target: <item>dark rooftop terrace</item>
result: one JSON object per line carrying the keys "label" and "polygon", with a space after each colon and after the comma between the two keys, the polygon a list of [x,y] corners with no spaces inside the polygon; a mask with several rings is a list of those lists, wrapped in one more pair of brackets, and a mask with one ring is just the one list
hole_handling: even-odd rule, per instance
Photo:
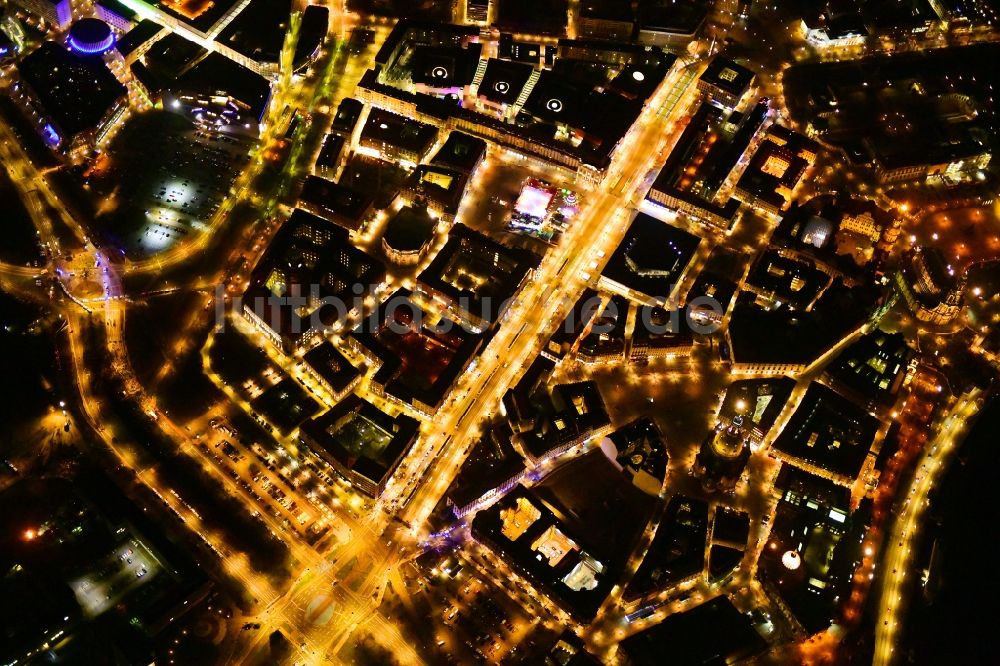
{"label": "dark rooftop terrace", "polygon": [[362,373],[349,362],[336,348],[330,341],[325,341],[312,349],[303,356],[304,363],[314,372],[326,382],[335,393],[339,393],[347,389]]}
{"label": "dark rooftop terrace", "polygon": [[431,163],[440,166],[451,168],[470,174],[485,157],[487,150],[487,145],[485,141],[459,131],[452,131],[445,142],[432,159]]}
{"label": "dark rooftop terrace", "polygon": [[754,72],[740,65],[725,57],[717,56],[708,66],[699,79],[737,97],[741,97],[750,87],[755,76]]}
{"label": "dark rooftop terrace", "polygon": [[823,469],[835,475],[855,479],[858,475],[873,443],[880,424],[876,418],[831,389],[814,381],[809,387],[799,406],[773,444],[774,450]]}
{"label": "dark rooftop terrace", "polygon": [[239,13],[217,37],[217,41],[258,62],[270,62],[277,63],[284,41],[292,6],[291,0],[252,0],[248,6]]}
{"label": "dark rooftop terrace", "polygon": [[[418,284],[444,295],[456,303],[464,297],[469,305],[463,305],[470,313],[485,314],[484,318],[493,321],[500,315],[499,307],[503,301],[512,296],[530,271],[537,267],[540,258],[526,250],[507,247],[458,223],[450,230],[448,241],[432,262],[418,277]],[[489,312],[482,311],[490,304]]]}
{"label": "dark rooftop terrace", "polygon": [[478,94],[495,103],[510,105],[514,103],[524,88],[533,70],[532,66],[527,64],[507,61],[491,58],[478,89]]}
{"label": "dark rooftop terrace", "polygon": [[87,130],[94,129],[117,101],[125,96],[126,90],[117,80],[100,57],[78,57],[55,42],[45,42],[42,46],[24,58],[18,66],[21,77],[31,87],[45,111],[55,124],[63,139],[67,139]]}
{"label": "dark rooftop terrace", "polygon": [[434,126],[418,122],[412,119],[377,108],[372,108],[361,133],[361,141],[366,140],[397,147],[416,153],[421,153],[433,143],[438,131]]}
{"label": "dark rooftop terrace", "polygon": [[690,610],[672,615],[659,624],[624,640],[621,645],[621,649],[635,666],[658,666],[663,663],[663,655],[670,653],[670,663],[679,666],[732,663],[741,658],[745,658],[763,651],[768,646],[753,628],[748,618],[737,610],[724,595]]}
{"label": "dark rooftop terrace", "polygon": [[393,418],[365,400],[355,395],[350,395],[324,414],[303,424],[301,431],[308,444],[322,447],[332,457],[346,467],[377,483],[384,481],[415,439],[419,425],[416,420],[404,415]]}
{"label": "dark rooftop terrace", "polygon": [[688,266],[700,243],[699,237],[660,221],[641,212],[633,221],[621,243],[611,257],[603,272],[602,277],[654,300],[663,301],[668,297],[677,281]]}

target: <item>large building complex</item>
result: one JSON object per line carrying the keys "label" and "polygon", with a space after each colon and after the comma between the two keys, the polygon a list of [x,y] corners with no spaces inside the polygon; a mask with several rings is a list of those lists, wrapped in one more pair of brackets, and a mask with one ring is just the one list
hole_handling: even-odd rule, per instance
{"label": "large building complex", "polygon": [[22,60],[17,68],[21,79],[14,86],[17,99],[33,120],[47,145],[63,152],[86,151],[95,146],[126,109],[126,89],[117,80],[102,60],[93,55],[70,51],[55,42],[47,42]]}
{"label": "large building complex", "polygon": [[359,397],[350,396],[322,415],[304,424],[301,429],[301,438],[311,451],[335,469],[337,473],[369,496],[378,497],[384,490],[387,482],[413,442],[417,432],[418,422],[406,415],[393,418]]}
{"label": "large building complex", "polygon": [[[656,48],[562,39],[556,46],[550,45],[522,49],[517,42],[500,40],[499,57],[484,58],[477,55],[481,48],[477,29],[401,20],[376,56],[377,67],[366,72],[360,84],[362,100],[414,120],[449,129],[457,129],[563,166],[589,180],[601,180],[613,154],[644,105],[671,70],[677,58]],[[588,85],[583,81],[571,83],[552,69],[562,57],[615,65],[604,85]]]}
{"label": "large building complex", "polygon": [[433,322],[430,314],[413,301],[409,292],[401,289],[391,295],[350,335],[348,345],[378,368],[372,379],[372,389],[378,394],[427,416],[434,415],[454,384],[473,360],[483,343],[482,335],[465,331],[456,323],[446,319]]}
{"label": "large building complex", "polygon": [[498,320],[510,305],[509,301],[531,277],[538,258],[524,250],[507,247],[462,225],[457,225],[450,230],[448,242],[418,277],[417,295],[445,309],[457,321],[465,322],[475,330],[482,331]]}
{"label": "large building complex", "polygon": [[826,0],[819,2],[632,0],[6,0],[0,12],[0,360],[9,383],[0,407],[0,664],[522,664],[544,666],[785,663],[992,663],[991,549],[980,547],[997,504],[990,466],[1000,405],[1000,174],[991,157],[1000,142],[1000,0]]}
{"label": "large building complex", "polygon": [[350,244],[347,231],[302,210],[296,210],[282,228],[251,274],[249,285],[243,295],[242,314],[274,345],[286,353],[305,347],[309,347],[334,325],[345,320],[350,313],[358,313],[365,297],[381,283],[385,272],[381,263]]}

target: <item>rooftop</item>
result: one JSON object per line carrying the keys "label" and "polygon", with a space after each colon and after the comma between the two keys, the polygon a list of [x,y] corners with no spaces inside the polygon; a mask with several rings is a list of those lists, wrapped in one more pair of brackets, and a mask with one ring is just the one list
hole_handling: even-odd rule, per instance
{"label": "rooftop", "polygon": [[617,21],[622,21],[629,22],[633,20],[633,13],[631,3],[623,2],[619,0],[583,0],[580,4],[579,12],[581,17]]}
{"label": "rooftop", "polygon": [[117,101],[125,97],[126,90],[117,80],[100,57],[86,57],[73,54],[55,42],[47,42],[24,58],[17,66],[22,78],[31,88],[63,139],[69,139],[82,132],[96,128]]}
{"label": "rooftop", "polygon": [[434,126],[426,124],[377,108],[372,108],[362,130],[360,140],[391,146],[421,155],[428,150],[435,141],[438,131]]}
{"label": "rooftop", "polygon": [[331,133],[337,134],[343,136],[349,136],[353,133],[364,107],[363,103],[356,99],[349,97],[345,97],[340,103],[334,116],[331,129]]}
{"label": "rooftop", "polygon": [[510,33],[501,33],[497,49],[497,56],[504,61],[511,61],[528,64],[534,66],[544,57],[550,59],[553,50],[528,36],[520,36],[516,38]]}
{"label": "rooftop", "polygon": [[470,44],[467,49],[457,46],[442,46],[418,45],[414,47],[409,67],[410,77],[413,83],[425,85],[434,88],[446,88],[463,87],[472,83],[478,65],[481,48],[481,44]]}
{"label": "rooftop", "polygon": [[326,340],[303,355],[303,362],[317,375],[326,382],[335,394],[341,393],[345,390],[363,374],[347,360],[330,341]]}
{"label": "rooftop", "polygon": [[164,86],[177,79],[204,56],[208,53],[202,46],[185,38],[181,34],[171,31],[154,43],[144,56],[145,63],[149,70],[164,81]]}
{"label": "rooftop", "polygon": [[[557,44],[539,44],[519,34],[500,33],[498,57],[489,59],[482,79],[476,90],[480,104],[464,106],[427,92],[415,91],[405,84],[414,43],[454,47],[472,42],[476,28],[401,20],[384,43],[376,60],[379,66],[365,72],[359,86],[415,106],[418,112],[445,120],[454,118],[469,131],[493,138],[502,144],[518,146],[523,139],[538,148],[532,152],[570,166],[578,163],[606,169],[611,154],[640,114],[645,99],[656,89],[677,58],[655,47],[595,40],[559,40]],[[518,100],[533,74],[550,81],[558,96],[545,98],[546,82],[530,107],[512,118],[480,110],[482,105],[509,108]],[[574,81],[569,89],[557,83],[560,77]],[[540,8],[533,5],[531,12],[540,13]],[[570,95],[581,102],[571,102]]]}
{"label": "rooftop", "polygon": [[303,424],[300,431],[303,438],[309,445],[319,447],[345,467],[377,484],[384,483],[417,437],[419,423],[413,418],[403,415],[393,418],[356,394],[347,397],[324,414]]}
{"label": "rooftop", "polygon": [[633,221],[624,238],[609,260],[601,277],[639,295],[645,299],[663,302],[669,295],[692,259],[700,243],[699,237],[660,221],[644,213],[640,213]]}
{"label": "rooftop", "polygon": [[720,505],[716,507],[712,531],[713,541],[723,541],[737,545],[746,546],[750,535],[750,515],[744,511]]}
{"label": "rooftop", "polygon": [[597,430],[611,425],[602,395],[594,381],[582,381],[568,384],[556,385],[549,390],[542,386],[528,396],[529,408],[520,410],[520,418],[531,421],[531,427],[520,434],[525,449],[531,457],[539,459],[565,446],[570,442],[583,440]]}
{"label": "rooftop", "polygon": [[851,330],[858,326],[870,316],[880,299],[879,291],[865,287],[848,288],[838,280],[822,294],[810,312],[790,311],[786,308],[768,311],[756,306],[754,295],[744,292],[739,296],[730,321],[729,336],[732,343],[732,359],[738,363],[769,364],[808,364],[817,359]]}
{"label": "rooftop", "polygon": [[591,329],[580,341],[579,350],[581,355],[596,357],[600,357],[604,355],[623,355],[625,348],[625,337],[630,304],[622,295],[614,294],[608,301],[605,306],[594,318]]}
{"label": "rooftop", "polygon": [[669,652],[671,665],[675,663],[679,666],[698,666],[704,664],[732,663],[764,651],[767,645],[754,628],[747,616],[741,613],[724,594],[693,609],[671,615],[662,622],[622,641],[621,650],[635,666],[654,666],[662,663],[663,655]]}
{"label": "rooftop", "polygon": [[845,478],[853,482],[858,476],[873,444],[881,422],[873,416],[825,385],[813,381],[796,410],[773,443],[773,450],[793,460],[797,460],[822,469],[839,478]]}
{"label": "rooftop", "polygon": [[385,392],[403,402],[415,406],[418,401],[433,410],[440,404],[457,378],[469,364],[483,342],[482,336],[468,332],[449,320],[432,321],[431,316],[412,301],[410,292],[401,288],[390,296],[349,335],[380,365],[372,381],[384,387]]}
{"label": "rooftop", "polygon": [[708,14],[708,8],[706,4],[695,0],[640,0],[638,6],[638,21],[641,29],[674,33],[681,35],[689,35],[698,31],[704,22]]}
{"label": "rooftop", "polygon": [[304,389],[290,377],[285,377],[278,383],[268,388],[251,402],[252,409],[259,413],[282,434],[287,435],[309,418],[315,415],[320,409],[320,404]]}
{"label": "rooftop", "polygon": [[149,19],[143,19],[117,41],[116,47],[118,51],[123,57],[127,57],[137,49],[164,30],[163,26]]}
{"label": "rooftop", "polygon": [[757,198],[767,200],[779,209],[786,209],[791,199],[791,194],[810,165],[814,163],[820,148],[819,144],[784,127],[775,125],[768,130],[764,140],[751,159],[738,183],[738,190],[744,190],[751,193]]}
{"label": "rooftop", "polygon": [[523,109],[544,122],[563,123],[575,127],[581,126],[585,117],[585,103],[588,97],[586,90],[582,90],[579,86],[550,70],[544,70],[540,75],[525,103]]}
{"label": "rooftop", "polygon": [[705,565],[705,550],[708,526],[708,504],[703,500],[676,494],[670,498],[643,560],[625,589],[625,599],[633,600],[702,572]]}
{"label": "rooftop", "polygon": [[634,483],[645,489],[645,485],[641,485],[640,477],[644,474],[650,476],[658,493],[665,477],[669,457],[662,434],[651,418],[641,417],[619,428],[607,437],[616,446],[616,462],[631,473]]}
{"label": "rooftop", "polygon": [[[775,488],[781,493],[770,531],[768,544],[762,551],[759,563],[759,575],[773,585],[795,618],[810,632],[819,631],[829,626],[841,596],[850,589],[851,580],[861,559],[861,544],[866,530],[870,503],[863,502],[857,510],[850,510],[850,491],[826,480],[785,465],[775,482]],[[791,568],[786,564],[788,552],[799,565]]]}
{"label": "rooftop", "polygon": [[465,195],[468,178],[467,173],[436,165],[419,165],[407,181],[407,188],[418,198],[423,198],[445,213],[453,215],[457,212]]}
{"label": "rooftop", "polygon": [[70,50],[85,56],[90,55],[99,55],[109,50],[115,42],[115,36],[110,26],[105,22],[96,18],[89,17],[76,20],[71,26],[67,41]]}
{"label": "rooftop", "polygon": [[270,83],[266,78],[216,52],[212,52],[182,75],[176,81],[176,85],[179,90],[208,95],[215,95],[222,91],[247,108],[252,116],[259,121],[262,119],[271,95]]}
{"label": "rooftop", "polygon": [[677,59],[675,55],[656,50],[647,53],[644,58],[635,57],[616,74],[610,83],[610,87],[623,96],[630,98],[637,98],[646,99],[653,94]]}
{"label": "rooftop", "polygon": [[513,104],[519,97],[534,69],[531,65],[492,58],[488,61],[486,70],[478,89],[478,94],[495,103],[509,105]]}
{"label": "rooftop", "polygon": [[694,340],[687,319],[685,312],[678,310],[667,310],[658,306],[640,305],[637,309],[634,323],[633,336],[633,341],[645,343],[655,347],[669,347],[690,345]]}
{"label": "rooftop", "polygon": [[446,244],[427,267],[418,277],[419,288],[440,295],[459,306],[467,313],[491,322],[495,321],[500,315],[500,306],[516,292],[529,272],[537,266],[539,258],[526,250],[507,247],[461,224],[456,224],[451,230]]}
{"label": "rooftop", "polygon": [[831,284],[832,278],[825,272],[815,267],[810,262],[785,256],[777,250],[769,250],[760,255],[747,277],[747,284],[757,288],[796,309],[808,309],[823,290]]}
{"label": "rooftop", "polygon": [[795,386],[795,381],[787,376],[771,379],[750,379],[733,381],[727,389],[719,413],[720,419],[732,420],[735,416],[741,416],[760,432],[760,436],[766,435],[784,408]]}
{"label": "rooftop", "polygon": [[[994,44],[980,44],[867,57],[850,63],[842,62],[813,63],[793,66],[785,72],[786,99],[792,118],[816,132],[824,142],[843,148],[854,162],[872,164],[887,170],[942,164],[989,153],[996,136],[996,109],[992,101],[992,91],[1000,82],[997,72],[986,64],[997,57],[1000,47]],[[871,114],[871,108],[883,109],[880,114]],[[880,73],[874,80],[870,75],[873,70]]]}
{"label": "rooftop", "polygon": [[556,363],[542,354],[536,356],[521,376],[516,385],[507,389],[502,400],[508,419],[512,422],[532,422],[538,415],[539,411],[534,400],[537,393],[542,392],[547,392],[547,384]]}
{"label": "rooftop", "polygon": [[298,38],[293,56],[293,67],[297,69],[307,62],[322,44],[329,30],[329,20],[330,12],[329,8],[321,5],[310,4],[305,7],[301,21]]}
{"label": "rooftop", "polygon": [[600,451],[594,450],[565,464],[530,489],[520,485],[490,508],[479,512],[473,521],[473,533],[487,541],[518,569],[547,591],[577,618],[591,619],[621,573],[630,553],[651,515],[656,500],[634,487]]}
{"label": "rooftop", "polygon": [[134,10],[119,0],[98,0],[97,4],[105,8],[126,19],[134,20],[137,14]]}
{"label": "rooftop", "polygon": [[393,249],[402,252],[416,252],[430,242],[433,238],[437,221],[431,217],[424,208],[407,206],[401,209],[388,220],[383,237],[384,243]]}
{"label": "rooftop", "polygon": [[[283,335],[293,337],[306,333],[313,323],[331,324],[346,314],[346,309],[359,295],[357,287],[364,293],[382,280],[385,266],[349,243],[347,231],[303,210],[296,209],[271,242],[266,252],[252,272],[244,303],[251,308],[262,308],[258,315],[273,329]],[[298,296],[308,301],[306,314],[290,304],[278,306],[278,318],[272,321],[274,309],[264,310],[270,296],[283,297],[290,295]],[[315,301],[314,297],[333,299],[322,306]],[[315,312],[321,322],[309,321]]]}
{"label": "rooftop", "polygon": [[867,401],[887,405],[893,403],[909,367],[909,363],[916,353],[909,346],[901,333],[887,333],[878,329],[865,335],[845,350],[832,362],[827,371],[838,382]]}
{"label": "rooftop", "polygon": [[308,206],[317,214],[351,230],[359,228],[373,205],[372,199],[354,189],[317,176],[309,175],[306,179],[299,201]]}
{"label": "rooftop", "polygon": [[222,31],[216,38],[218,42],[227,46],[255,61],[277,63],[284,42],[292,5],[291,0],[251,0],[248,6],[241,11]]}
{"label": "rooftop", "polygon": [[740,99],[750,88],[755,77],[755,73],[727,58],[718,55],[712,61],[701,76],[700,81],[707,83]]}
{"label": "rooftop", "polygon": [[332,168],[336,167],[344,150],[346,143],[346,139],[342,136],[332,133],[324,139],[323,145],[317,158],[316,165],[320,167]]}
{"label": "rooftop", "polygon": [[160,9],[174,16],[181,22],[202,31],[206,32],[220,19],[237,4],[238,0],[148,0],[149,4],[156,6]]}
{"label": "rooftop", "polygon": [[564,33],[568,8],[568,0],[499,0],[496,21],[497,25],[503,30],[519,33],[534,34],[559,35]]}
{"label": "rooftop", "polygon": [[524,461],[512,446],[512,432],[510,427],[504,420],[485,429],[463,464],[447,494],[457,507],[461,508],[474,501],[490,490],[501,485],[524,469]]}
{"label": "rooftop", "polygon": [[485,157],[487,150],[487,145],[485,141],[459,131],[452,131],[445,142],[432,159],[431,164],[457,170],[467,174],[471,173]]}

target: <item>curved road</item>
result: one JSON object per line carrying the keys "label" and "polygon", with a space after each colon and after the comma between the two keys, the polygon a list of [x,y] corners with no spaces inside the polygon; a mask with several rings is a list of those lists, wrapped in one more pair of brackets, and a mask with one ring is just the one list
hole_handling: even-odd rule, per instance
{"label": "curved road", "polygon": [[940,423],[940,430],[920,459],[908,494],[904,496],[902,508],[888,536],[888,542],[882,562],[884,580],[877,609],[880,622],[876,628],[874,666],[884,666],[894,662],[894,642],[900,626],[901,616],[905,614],[903,593],[911,559],[911,546],[918,530],[928,501],[928,495],[941,479],[951,455],[956,451],[966,432],[970,422],[981,406],[981,395],[978,390],[961,397]]}

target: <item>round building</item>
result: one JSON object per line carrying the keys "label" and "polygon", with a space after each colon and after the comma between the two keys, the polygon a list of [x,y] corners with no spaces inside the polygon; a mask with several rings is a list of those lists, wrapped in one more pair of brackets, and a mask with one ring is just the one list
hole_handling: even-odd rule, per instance
{"label": "round building", "polygon": [[422,208],[408,206],[403,208],[389,220],[382,238],[382,247],[389,260],[399,265],[411,265],[419,263],[432,243],[437,222]]}
{"label": "round building", "polygon": [[99,55],[105,53],[113,47],[115,42],[115,36],[110,26],[105,22],[95,18],[83,18],[73,23],[70,29],[67,44],[72,51],[81,55]]}

